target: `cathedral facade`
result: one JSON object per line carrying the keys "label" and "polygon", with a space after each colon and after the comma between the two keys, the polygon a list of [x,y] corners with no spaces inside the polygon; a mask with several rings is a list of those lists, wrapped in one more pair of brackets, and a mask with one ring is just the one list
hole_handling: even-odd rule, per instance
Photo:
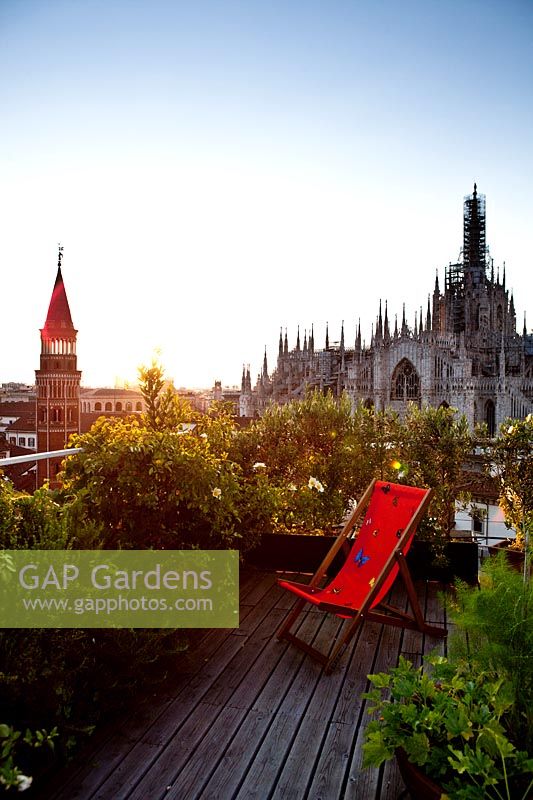
{"label": "cathedral facade", "polygon": [[308,389],[331,390],[336,396],[345,391],[355,404],[361,402],[378,410],[391,408],[402,414],[410,401],[422,406],[452,406],[465,415],[471,427],[485,421],[491,436],[507,417],[522,418],[533,411],[533,335],[527,333],[525,318],[522,333],[518,333],[513,297],[506,287],[505,269],[495,272],[486,242],[485,197],[475,190],[463,200],[463,244],[458,261],[446,267],[443,287],[439,282],[438,273],[426,308],[416,313],[413,327],[407,324],[404,307],[401,323],[390,324],[387,304],[383,309],[381,302],[369,347],[362,344],[359,324],[354,346],[346,346],[343,324],[339,342],[330,345],[328,328],[324,348],[315,348],[314,329],[301,340],[299,329],[295,347],[289,349],[287,334],[280,334],[276,369],[269,375],[266,351],[261,372],[253,389],[249,369],[244,369],[240,397],[240,415],[259,416],[271,402],[284,403],[303,396]]}

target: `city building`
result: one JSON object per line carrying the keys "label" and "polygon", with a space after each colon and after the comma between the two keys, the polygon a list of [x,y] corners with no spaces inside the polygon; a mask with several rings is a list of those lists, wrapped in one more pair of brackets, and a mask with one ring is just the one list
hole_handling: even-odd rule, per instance
{"label": "city building", "polygon": [[[38,452],[60,450],[66,448],[71,434],[80,432],[80,388],[81,372],[77,368],[76,344],[77,332],[74,327],[61,271],[63,248],[59,247],[59,252],[57,273],[45,323],[41,331],[41,343],[40,366],[36,373],[36,418],[37,448]],[[60,468],[61,458],[41,460],[37,462],[37,486],[41,486],[45,480],[49,481],[51,488],[57,486],[56,475]]]}
{"label": "city building", "polygon": [[353,348],[346,345],[343,324],[338,342],[330,343],[327,327],[324,348],[315,347],[314,327],[304,332],[303,343],[298,329],[296,346],[289,350],[287,333],[280,332],[277,366],[269,375],[266,350],[261,371],[253,389],[249,369],[243,370],[240,398],[240,415],[259,416],[270,402],[283,403],[303,396],[309,388],[332,391],[336,395],[346,391],[354,403],[361,402],[380,411],[388,406],[403,414],[409,401],[422,406],[452,405],[465,415],[471,427],[480,422],[485,422],[491,435],[507,417],[522,418],[533,411],[533,335],[527,332],[525,318],[521,335],[517,333],[514,300],[506,285],[505,267],[495,270],[486,242],[486,207],[484,195],[479,194],[474,183],[474,191],[463,200],[463,243],[458,261],[445,267],[442,290],[438,272],[425,311],[421,307],[411,328],[406,320],[404,303],[401,322],[396,318],[392,326],[387,303],[381,302],[369,346],[362,343],[359,324]]}

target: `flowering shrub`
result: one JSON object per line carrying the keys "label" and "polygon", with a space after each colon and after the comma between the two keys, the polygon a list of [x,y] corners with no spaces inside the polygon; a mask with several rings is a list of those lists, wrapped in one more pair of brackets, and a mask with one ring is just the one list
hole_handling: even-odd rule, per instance
{"label": "flowering shrub", "polygon": [[28,728],[22,737],[21,732],[4,723],[0,723],[0,785],[7,789],[13,788],[20,792],[26,791],[32,785],[32,777],[25,775],[14,761],[23,744],[28,748],[37,748],[45,746],[53,748],[53,741],[58,732],[55,728],[49,733],[43,730],[31,732]]}

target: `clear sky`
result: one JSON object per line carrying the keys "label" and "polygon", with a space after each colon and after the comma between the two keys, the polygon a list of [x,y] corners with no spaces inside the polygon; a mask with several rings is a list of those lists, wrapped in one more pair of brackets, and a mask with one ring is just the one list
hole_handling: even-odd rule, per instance
{"label": "clear sky", "polygon": [[148,362],[156,350],[176,386],[211,386],[215,379],[239,384],[244,362],[256,378],[266,345],[270,369],[275,365],[280,327],[288,328],[290,346],[314,322],[316,347],[323,346],[326,320],[334,342],[344,319],[347,346],[354,341],[358,318],[367,342],[380,300],[388,300],[391,323],[405,301],[409,323],[433,288],[436,268],[443,284],[444,265],[457,259],[462,237],[462,201],[475,182],[487,198],[487,238],[496,267],[506,261],[508,286],[513,289],[520,331],[526,308],[529,329],[533,323],[533,3],[528,0],[282,0],[230,2],[163,0],[0,0],[0,254],[2,289],[0,380],[32,381],[39,361],[39,329],[43,326],[56,272],[58,241],[64,246],[63,274],[78,339],[78,359],[85,385],[113,385],[117,377],[134,381],[138,364]]}

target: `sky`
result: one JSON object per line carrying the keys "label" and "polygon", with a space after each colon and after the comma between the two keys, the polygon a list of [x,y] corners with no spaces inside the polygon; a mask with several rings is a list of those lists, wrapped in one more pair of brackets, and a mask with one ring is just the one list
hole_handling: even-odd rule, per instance
{"label": "sky", "polygon": [[211,387],[217,378],[225,385],[240,384],[243,364],[249,364],[253,380],[261,368],[265,346],[270,370],[275,367],[280,329],[287,329],[290,346],[314,324],[316,348],[324,345],[326,321],[331,341],[338,340],[343,319],[347,346],[355,340],[357,321],[368,344],[380,301],[387,302],[392,325],[404,302],[409,323],[433,289],[437,269],[443,287],[445,265],[457,260],[462,242],[462,202],[475,182],[487,201],[487,240],[496,268],[506,262],[507,285],[513,292],[520,332],[527,309],[529,330],[533,322],[533,3],[528,0],[282,0],[235,2],[160,0],[0,0],[0,258],[2,281],[0,381],[33,382],[40,352],[39,329],[43,327],[57,269],[58,242],[64,247],[63,276],[78,337],[78,362],[84,386],[109,386],[136,379],[138,366],[157,357],[177,386]]}

